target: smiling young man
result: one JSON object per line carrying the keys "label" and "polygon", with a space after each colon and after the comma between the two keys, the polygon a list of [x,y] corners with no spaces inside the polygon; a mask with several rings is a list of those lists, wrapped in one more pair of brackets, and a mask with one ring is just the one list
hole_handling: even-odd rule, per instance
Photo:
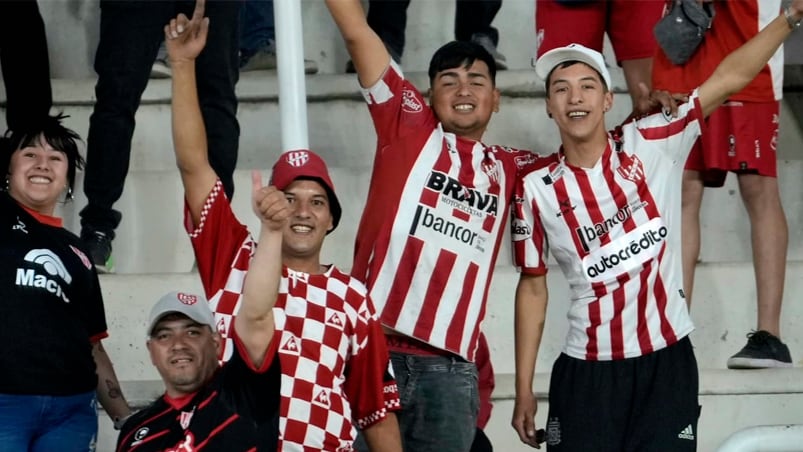
{"label": "smiling young man", "polygon": [[[276,241],[281,239],[281,264],[274,269],[258,258],[258,248],[247,228],[235,217],[218,176],[209,164],[206,150],[207,144],[195,86],[195,59],[204,45],[209,21],[203,19],[203,1],[199,1],[192,20],[166,29],[166,43],[173,73],[173,132],[176,157],[185,191],[185,226],[191,239],[204,289],[217,320],[218,330],[223,337],[223,359],[228,360],[234,349],[231,344],[230,326],[233,319],[245,314],[248,282],[277,279],[280,292],[272,312],[281,377],[278,449],[285,452],[310,450],[333,451],[351,450],[359,427],[372,451],[399,452],[401,448],[397,422],[393,412],[399,408],[398,395],[381,329],[364,285],[331,265],[320,264],[320,251],[326,235],[337,227],[341,214],[341,207],[325,162],[316,154],[307,150],[290,151],[281,155],[273,167],[271,187],[263,187],[268,191],[281,191],[291,212],[278,233],[266,234],[264,220],[260,236],[272,250]],[[253,182],[254,193],[262,191],[262,178],[255,176]]]}
{"label": "smiling young man", "polygon": [[516,400],[512,423],[522,441],[537,448],[534,420],[537,404],[532,392],[533,375],[544,322],[547,301],[546,264],[548,247],[568,280],[571,291],[568,339],[552,370],[546,431],[550,451],[696,451],[697,420],[699,415],[697,365],[688,335],[693,329],[684,298],[681,262],[680,202],[683,167],[689,153],[704,127],[704,119],[731,94],[743,88],[760,70],[803,15],[803,0],[795,0],[787,12],[774,20],[761,33],[724,59],[713,73],[672,116],[664,111],[627,123],[609,134],[605,131],[604,115],[614,102],[607,70],[600,53],[575,44],[549,51],[536,62],[536,73],[546,81],[547,112],[557,123],[563,144],[559,152],[541,160],[517,189],[512,236],[516,262],[521,272],[516,298]]}
{"label": "smiling young man", "polygon": [[469,42],[450,42],[436,51],[429,64],[430,104],[404,76],[399,66],[392,61],[382,41],[368,25],[359,0],[327,0],[327,5],[344,39],[359,78],[377,134],[377,149],[367,202],[357,234],[353,275],[365,280],[385,330],[401,394],[405,394],[399,419],[406,451],[469,451],[475,431],[478,406],[477,369],[473,363],[481,324],[485,314],[486,299],[517,173],[536,158],[529,152],[498,146],[488,146],[480,141],[494,112],[499,110],[500,94],[495,84],[496,67],[493,57],[480,45]]}

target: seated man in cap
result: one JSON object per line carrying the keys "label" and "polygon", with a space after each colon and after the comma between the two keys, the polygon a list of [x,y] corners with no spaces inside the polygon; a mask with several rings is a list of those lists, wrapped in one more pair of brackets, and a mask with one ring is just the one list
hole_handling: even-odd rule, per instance
{"label": "seated man in cap", "polygon": [[[147,346],[152,362],[159,372],[166,387],[165,394],[148,407],[129,418],[123,426],[118,438],[117,451],[136,451],[195,450],[203,444],[206,450],[244,451],[248,450],[277,451],[279,393],[280,377],[275,345],[271,345],[272,318],[262,315],[269,321],[258,322],[253,315],[238,317],[235,321],[235,348],[229,361],[219,367],[217,356],[223,341],[215,326],[214,316],[203,297],[179,292],[171,292],[162,297],[153,307],[149,316]],[[270,313],[273,303],[255,304],[252,298],[245,298],[243,311]],[[274,283],[271,299],[276,300],[276,287]]]}
{"label": "seated man in cap", "polygon": [[[274,165],[272,187],[262,187],[260,175],[253,176],[254,193],[266,195],[280,189],[292,210],[279,235],[266,230],[264,217],[275,213],[272,207],[258,201],[261,195],[255,195],[253,209],[263,218],[260,248],[280,249],[282,266],[274,268],[254,253],[257,247],[248,230],[234,215],[221,183],[207,159],[207,142],[195,87],[194,62],[205,41],[208,24],[203,18],[203,7],[200,1],[191,20],[181,16],[166,30],[167,46],[173,72],[173,128],[175,152],[185,191],[186,227],[190,235],[203,285],[223,339],[223,359],[228,361],[234,349],[227,338],[231,321],[244,315],[248,300],[243,300],[244,281],[276,280],[279,284],[279,296],[273,311],[276,346],[282,374],[278,450],[351,450],[357,428],[361,429],[372,451],[401,451],[398,426],[394,412],[399,406],[399,399],[381,329],[364,285],[330,265],[320,265],[320,250],[325,236],[337,226],[342,211],[324,161],[312,151],[302,150],[284,153]],[[272,293],[255,289],[252,293],[268,297]]]}
{"label": "seated man in cap", "polygon": [[613,102],[610,76],[599,53],[577,44],[551,50],[539,58],[534,69],[545,82],[547,115],[558,125],[562,146],[557,153],[539,160],[532,172],[522,178],[513,206],[512,233],[514,256],[521,273],[516,295],[516,398],[512,424],[524,443],[538,447],[534,418],[537,406],[531,387],[547,306],[546,261],[550,249],[570,284],[569,331],[563,351],[551,369],[546,435],[548,451],[693,451],[697,449],[698,393],[698,367],[688,335],[694,330],[685,301],[681,263],[681,186],[685,160],[705,127],[705,119],[723,102],[750,82],[803,18],[803,0],[794,0],[786,11],[768,24],[760,33],[722,60],[712,75],[696,88],[675,115],[665,110],[626,123],[611,133],[606,132],[604,119]]}

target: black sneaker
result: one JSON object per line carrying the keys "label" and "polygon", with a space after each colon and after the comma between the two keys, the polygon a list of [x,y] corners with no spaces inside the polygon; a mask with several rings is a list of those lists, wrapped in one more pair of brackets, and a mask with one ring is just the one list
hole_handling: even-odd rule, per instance
{"label": "black sneaker", "polygon": [[746,345],[726,362],[729,369],[754,369],[788,367],[793,367],[792,361],[788,347],[783,343],[777,337],[766,331],[762,330],[749,333],[747,335],[748,340]]}
{"label": "black sneaker", "polygon": [[90,257],[98,273],[114,273],[114,262],[111,254],[112,250],[111,244],[112,240],[111,236],[106,233],[98,231],[91,231],[82,233],[81,238],[90,254]]}

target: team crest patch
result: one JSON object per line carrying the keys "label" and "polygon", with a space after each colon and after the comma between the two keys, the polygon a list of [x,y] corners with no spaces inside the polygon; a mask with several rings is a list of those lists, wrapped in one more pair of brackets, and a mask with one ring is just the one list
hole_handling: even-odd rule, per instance
{"label": "team crest patch", "polygon": [[188,412],[182,411],[180,415],[179,422],[182,428],[182,429],[186,430],[189,426],[191,422],[192,418],[194,414],[194,408],[193,411]]}
{"label": "team crest patch", "polygon": [[80,250],[72,245],[69,245],[70,249],[78,256],[82,263],[87,269],[91,269],[92,265],[90,261],[84,253]]}
{"label": "team crest patch", "polygon": [[547,445],[554,446],[560,444],[561,440],[561,428],[559,419],[557,417],[553,417],[548,420],[546,430],[546,441]]}
{"label": "team crest patch", "polygon": [[617,171],[622,177],[635,183],[641,181],[644,177],[644,170],[642,162],[636,155],[628,156],[623,155],[621,159],[621,166],[617,167]]}
{"label": "team crest patch", "polygon": [[305,165],[309,160],[309,153],[306,151],[300,150],[302,151],[291,151],[286,153],[286,160],[291,166],[296,167],[300,167]]}
{"label": "team crest patch", "polygon": [[418,113],[422,111],[423,107],[415,92],[412,90],[406,90],[408,89],[402,91],[402,107],[403,111],[410,113]]}
{"label": "team crest patch", "polygon": [[191,294],[187,294],[179,292],[177,295],[177,299],[183,304],[188,305],[194,305],[198,300],[196,296]]}

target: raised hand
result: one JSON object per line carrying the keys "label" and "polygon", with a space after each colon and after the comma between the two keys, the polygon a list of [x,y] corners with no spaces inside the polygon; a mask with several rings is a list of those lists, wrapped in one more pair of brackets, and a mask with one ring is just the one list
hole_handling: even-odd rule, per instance
{"label": "raised hand", "polygon": [[171,63],[179,63],[183,61],[191,61],[195,59],[203,49],[205,45],[208,33],[209,23],[209,18],[204,17],[205,4],[205,0],[197,0],[191,19],[182,13],[172,20],[164,27],[165,37],[165,42],[169,59]]}
{"label": "raised hand", "polygon": [[261,173],[256,170],[252,172],[252,207],[255,214],[260,220],[263,226],[273,231],[281,231],[292,214],[293,210],[283,192],[272,186],[263,186]]}

